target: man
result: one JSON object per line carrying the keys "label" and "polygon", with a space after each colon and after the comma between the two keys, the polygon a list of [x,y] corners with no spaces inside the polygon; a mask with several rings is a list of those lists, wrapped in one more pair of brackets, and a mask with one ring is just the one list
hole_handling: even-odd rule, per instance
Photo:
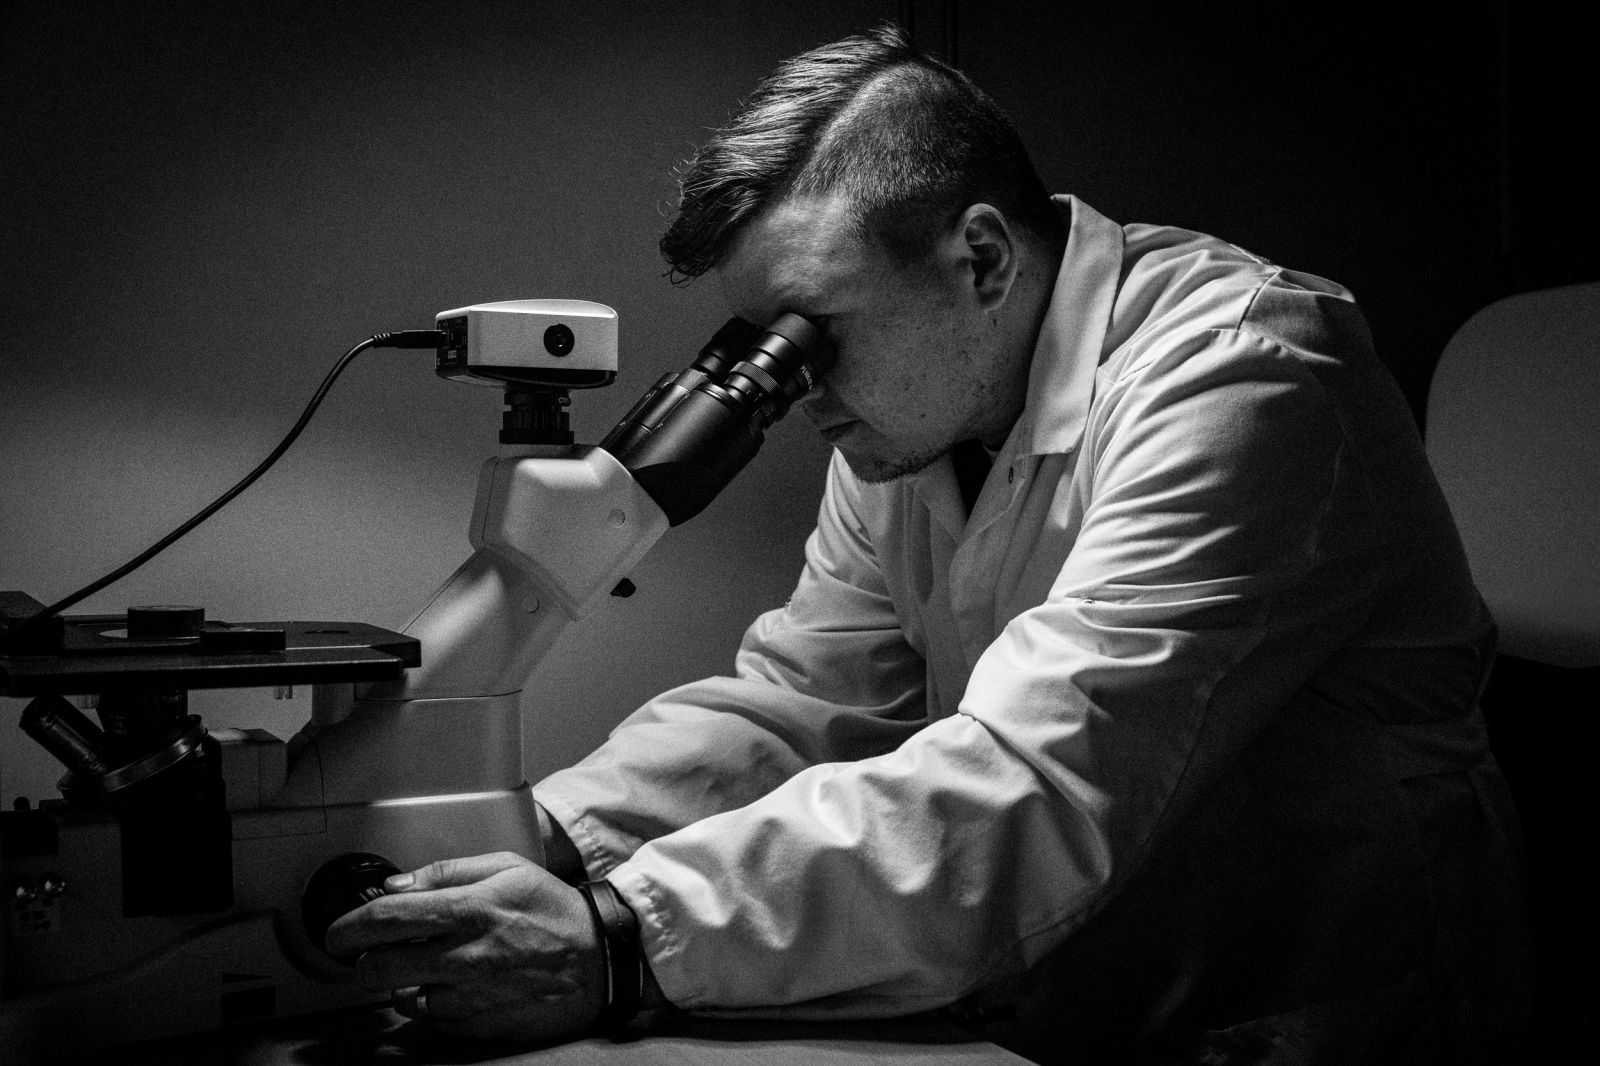
{"label": "man", "polygon": [[1192,232],[1112,223],[1077,199],[1047,197],[1007,120],[972,84],[886,28],[803,54],[782,66],[692,162],[663,252],[682,275],[716,274],[734,313],[759,323],[793,310],[825,329],[839,361],[803,406],[836,451],[804,571],[789,605],[756,620],[740,648],[736,673],[668,692],[634,714],[591,757],[534,789],[551,820],[550,869],[604,881],[581,892],[515,855],[469,858],[404,875],[388,896],[335,924],[329,946],[361,957],[362,976],[449,1032],[549,1040],[630,1011],[641,981],[645,1002],[820,1017],[896,1016],[956,1004],[1004,1018],[984,1032],[1039,1059],[1067,1061],[1471,1062],[1516,1020],[1520,945],[1508,802],[1474,706],[1493,636],[1408,414],[1345,290]]}

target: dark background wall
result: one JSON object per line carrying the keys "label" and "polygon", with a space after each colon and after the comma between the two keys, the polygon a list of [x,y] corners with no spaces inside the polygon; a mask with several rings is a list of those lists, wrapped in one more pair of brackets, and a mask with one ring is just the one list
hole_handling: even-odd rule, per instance
{"label": "dark background wall", "polygon": [[[664,280],[653,246],[673,202],[672,168],[779,58],[890,16],[908,17],[923,45],[951,53],[1014,114],[1052,188],[1075,192],[1118,221],[1169,222],[1217,233],[1277,261],[1339,279],[1366,305],[1382,350],[1419,412],[1433,361],[1455,326],[1504,292],[1594,277],[1593,173],[1584,163],[1595,126],[1595,74],[1579,65],[1580,36],[1562,6],[1469,0],[1418,19],[1398,5],[1353,4],[1315,17],[1267,4],[827,2],[787,5],[734,0],[419,3],[11,4],[0,65],[5,280],[0,313],[12,331],[0,383],[0,585],[54,600],[121,562],[224,490],[273,446],[338,353],[373,331],[427,326],[438,309],[520,296],[596,299],[619,310],[624,368],[618,386],[574,399],[579,437],[594,440],[659,373],[682,364],[725,315],[713,283],[675,289]],[[462,558],[477,462],[494,450],[498,397],[433,378],[428,354],[371,352],[348,371],[300,442],[264,481],[164,556],[83,606],[106,611],[141,602],[195,602],[224,619],[349,618],[398,627]],[[780,426],[756,464],[708,513],[669,535],[635,575],[641,591],[569,633],[530,690],[527,752],[535,774],[576,758],[640,700],[670,684],[726,669],[744,623],[788,594],[818,496],[826,451],[798,421]],[[287,737],[309,706],[249,693],[195,700],[211,724],[264,725]],[[44,793],[58,771],[8,722],[0,722],[0,799]]]}
{"label": "dark background wall", "polygon": [[1593,36],[1578,19],[1579,4],[1546,0],[1462,0],[1448,5],[1357,0],[1333,5],[1237,0],[1226,3],[1092,2],[962,4],[956,14],[958,61],[1013,113],[1049,185],[1078,193],[1114,220],[1167,223],[1212,232],[1279,263],[1333,278],[1353,290],[1370,320],[1380,350],[1421,417],[1431,368],[1452,333],[1471,313],[1502,294],[1596,278],[1600,215],[1592,204],[1600,176],[1591,148],[1600,124],[1600,77],[1592,58]]}

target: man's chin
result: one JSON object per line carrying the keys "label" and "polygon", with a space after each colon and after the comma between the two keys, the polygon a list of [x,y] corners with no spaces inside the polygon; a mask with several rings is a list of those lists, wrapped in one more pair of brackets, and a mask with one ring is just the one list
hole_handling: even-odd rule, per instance
{"label": "man's chin", "polygon": [[939,455],[888,458],[867,456],[862,456],[840,448],[841,454],[857,479],[866,483],[884,483],[917,473],[930,465]]}

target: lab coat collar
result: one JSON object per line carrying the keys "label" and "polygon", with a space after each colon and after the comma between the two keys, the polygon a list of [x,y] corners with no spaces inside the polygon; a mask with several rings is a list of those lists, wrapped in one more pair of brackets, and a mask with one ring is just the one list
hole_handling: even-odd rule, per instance
{"label": "lab coat collar", "polygon": [[1122,228],[1072,195],[1052,198],[1068,217],[1068,239],[1051,298],[1030,364],[1026,407],[994,462],[1012,489],[999,500],[985,488],[969,520],[948,454],[908,479],[908,487],[919,496],[949,537],[958,542],[973,537],[1004,511],[1021,487],[1027,471],[1011,466],[1017,458],[1071,452],[1077,448],[1085,431],[1097,371],[1110,324],[1125,249]]}
{"label": "lab coat collar", "polygon": [[1009,439],[1019,455],[1045,455],[1072,452],[1082,439],[1092,398],[1096,371],[1101,359],[1115,301],[1124,252],[1123,229],[1074,196],[1066,195],[1052,198],[1068,216],[1068,240],[1030,366],[1026,407]]}

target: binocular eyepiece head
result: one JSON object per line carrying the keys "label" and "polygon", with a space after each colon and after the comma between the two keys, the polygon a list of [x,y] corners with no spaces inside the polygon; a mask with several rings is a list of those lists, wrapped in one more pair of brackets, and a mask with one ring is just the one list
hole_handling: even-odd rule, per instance
{"label": "binocular eyepiece head", "polygon": [[835,362],[836,350],[818,327],[798,314],[785,313],[764,329],[737,317],[724,324],[685,370],[663,377],[608,434],[600,446],[618,458],[676,526],[699,512],[743,468],[763,442],[765,430],[786,414],[794,402],[815,387]]}
{"label": "binocular eyepiece head", "polygon": [[738,317],[731,319],[711,338],[694,365],[738,397],[738,404],[769,425],[784,416],[793,402],[814,388],[835,362],[836,351],[819,328],[799,314],[785,313],[763,329]]}

